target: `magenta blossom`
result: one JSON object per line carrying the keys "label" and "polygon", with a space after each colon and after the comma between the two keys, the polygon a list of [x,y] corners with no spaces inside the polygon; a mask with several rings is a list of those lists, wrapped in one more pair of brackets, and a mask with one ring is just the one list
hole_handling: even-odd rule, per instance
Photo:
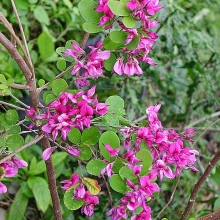
{"label": "magenta blossom", "polygon": [[113,157],[117,155],[120,150],[120,148],[114,148],[116,149],[112,148],[109,144],[103,144],[106,150],[110,153],[110,157]]}
{"label": "magenta blossom", "polygon": [[66,190],[75,185],[79,182],[79,175],[78,174],[74,174],[70,177],[72,178],[69,180],[68,179],[66,180],[61,181],[60,183],[64,184],[63,187],[60,187],[64,190]]}
{"label": "magenta blossom", "polygon": [[78,148],[72,147],[68,145],[67,146],[67,152],[75,157],[79,156],[81,153],[81,152]]}
{"label": "magenta blossom", "polygon": [[56,149],[58,147],[50,147],[46,149],[45,149],[42,154],[43,161],[44,159],[45,161],[49,159],[51,155]]}

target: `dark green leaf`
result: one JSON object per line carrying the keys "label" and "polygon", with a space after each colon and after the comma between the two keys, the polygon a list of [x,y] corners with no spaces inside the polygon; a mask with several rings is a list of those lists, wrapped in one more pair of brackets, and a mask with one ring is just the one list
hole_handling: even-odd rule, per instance
{"label": "dark green leaf", "polygon": [[111,71],[113,70],[114,65],[116,61],[116,57],[112,52],[109,58],[110,59],[105,60],[104,62],[104,66],[106,70]]}
{"label": "dark green leaf", "polygon": [[68,135],[68,137],[69,141],[73,143],[74,144],[80,143],[81,139],[81,133],[78,129],[74,128],[72,128]]}
{"label": "dark green leaf", "polygon": [[91,128],[90,129],[86,128],[83,132],[81,138],[81,142],[85,145],[96,145],[94,144],[98,143],[100,135],[100,134],[99,130],[95,127],[91,126]]}
{"label": "dark green leaf", "polygon": [[127,190],[127,186],[125,181],[121,178],[119,174],[113,174],[110,179],[109,181],[110,183],[111,188],[117,192],[121,193],[125,193]]}
{"label": "dark green leaf", "polygon": [[109,36],[110,36],[110,38],[113,42],[118,43],[122,43],[124,44],[127,37],[127,36],[126,32],[120,31],[112,31]]}
{"label": "dark green leaf", "polygon": [[43,6],[39,5],[37,5],[34,10],[34,15],[35,19],[39,21],[41,23],[46,24],[44,25],[49,25],[50,23],[50,21],[47,13]]}

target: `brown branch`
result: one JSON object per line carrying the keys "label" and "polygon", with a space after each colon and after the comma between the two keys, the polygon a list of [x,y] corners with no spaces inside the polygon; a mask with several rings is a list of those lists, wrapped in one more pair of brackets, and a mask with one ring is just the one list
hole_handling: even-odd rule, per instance
{"label": "brown branch", "polygon": [[22,90],[27,90],[30,88],[25,84],[18,84],[14,83],[9,86],[9,87]]}
{"label": "brown branch", "polygon": [[41,140],[44,136],[43,134],[39,136],[38,136],[34,139],[30,141],[30,142],[26,144],[14,151],[10,154],[6,156],[2,159],[0,160],[0,164],[10,159],[10,158],[26,148],[36,143]]}
{"label": "brown branch", "polygon": [[216,165],[217,163],[220,159],[220,149],[215,155],[211,161],[210,160],[209,164],[204,172],[198,181],[195,185],[192,192],[186,208],[185,207],[185,211],[183,212],[181,217],[180,220],[186,220],[191,211],[192,208],[194,204],[198,193],[202,185],[206,180],[209,176],[211,172]]}
{"label": "brown branch", "polygon": [[[56,220],[62,220],[62,214],[60,206],[60,202],[57,190],[56,181],[55,171],[54,168],[51,157],[46,161],[45,160],[46,165],[49,185],[49,188],[52,200],[55,217]],[[43,138],[42,141],[41,140],[43,150],[47,150],[46,149],[51,147],[50,144],[49,140],[47,138]]]}
{"label": "brown branch", "polygon": [[80,45],[81,48],[84,49],[89,37],[90,33],[88,33],[86,32],[82,41]]}
{"label": "brown branch", "polygon": [[220,208],[218,209],[212,213],[209,214],[198,218],[195,220],[219,220],[220,218]]}
{"label": "brown branch", "polygon": [[5,105],[15,108],[15,109],[24,111],[27,109],[22,108],[12,104],[2,101],[0,101],[0,105]]}

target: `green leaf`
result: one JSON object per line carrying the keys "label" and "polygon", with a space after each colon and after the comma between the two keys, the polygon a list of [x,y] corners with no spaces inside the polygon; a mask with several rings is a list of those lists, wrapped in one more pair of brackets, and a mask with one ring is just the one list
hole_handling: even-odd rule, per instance
{"label": "green leaf", "polygon": [[5,139],[1,137],[0,138],[0,146],[4,147],[5,145]]}
{"label": "green leaf", "polygon": [[138,162],[137,165],[143,165],[140,175],[141,176],[143,176],[149,173],[150,172],[149,169],[151,167],[152,163],[152,157],[149,151],[146,150],[143,150],[139,151],[136,155],[136,157],[141,160],[142,160],[142,162]]}
{"label": "green leaf", "polygon": [[113,0],[109,0],[108,3],[107,3],[112,12],[116,15],[121,16],[129,16],[131,12],[130,11],[127,7],[126,5],[126,1],[119,1]]}
{"label": "green leaf", "polygon": [[7,86],[11,86],[14,82],[14,80],[10,78],[7,80]]}
{"label": "green leaf", "polygon": [[16,7],[19,9],[23,10],[24,11],[28,11],[29,5],[27,1],[19,0],[15,0]]}
{"label": "green leaf", "polygon": [[104,39],[103,44],[104,48],[108,50],[114,50],[118,49],[125,46],[123,45],[125,44],[120,43],[116,43],[111,40],[109,36],[108,36]]}
{"label": "green leaf", "polygon": [[22,136],[17,134],[16,134],[9,136],[6,141],[6,145],[12,150],[15,150],[24,145],[24,140]]}
{"label": "green leaf", "polygon": [[126,32],[120,31],[112,31],[109,36],[112,41],[116,43],[122,43],[124,44],[127,37],[127,36]]}
{"label": "green leaf", "polygon": [[9,125],[15,125],[19,118],[18,114],[16,110],[8,110],[5,115],[5,117]]}
{"label": "green leaf", "polygon": [[214,209],[214,211],[218,209],[220,206],[220,196],[215,200],[214,205],[213,211]]}
{"label": "green leaf", "polygon": [[[67,190],[66,191],[64,195],[64,203],[66,207],[70,210],[76,210],[80,208],[81,208],[84,203],[84,200],[77,200],[73,198],[73,190],[74,188],[73,187]],[[77,186],[76,184],[75,188]]]}
{"label": "green leaf", "polygon": [[119,173],[119,171],[124,165],[122,161],[122,159],[116,159],[112,168],[112,169],[115,173]]}
{"label": "green leaf", "polygon": [[122,19],[122,23],[128,28],[134,28],[136,24],[136,20],[132,17],[125,17]]}
{"label": "green leaf", "polygon": [[125,46],[128,50],[132,50],[136,49],[139,43],[140,39],[140,37],[139,36],[135,36],[131,41],[129,44],[125,45]]}
{"label": "green leaf", "polygon": [[131,169],[127,166],[123,166],[119,171],[119,175],[120,175],[122,179],[128,179],[132,181],[136,181],[137,179],[137,178]]}
{"label": "green leaf", "polygon": [[103,117],[103,121],[107,123],[109,126],[118,127],[119,125],[119,121],[118,117],[113,114],[107,114]]}
{"label": "green leaf", "polygon": [[60,95],[61,92],[65,91],[68,87],[68,86],[67,82],[63,79],[55,79],[52,83],[52,89],[53,93],[57,96]]}
{"label": "green leaf", "polygon": [[116,57],[112,52],[109,58],[110,59],[105,60],[104,62],[104,66],[106,70],[111,71],[113,68],[116,61]]}
{"label": "green leaf", "polygon": [[10,209],[8,217],[8,219],[19,220],[23,220],[25,218],[25,214],[28,202],[28,198],[23,192],[22,188],[20,188],[17,192],[14,199],[12,204],[10,205]]}
{"label": "green leaf", "polygon": [[89,160],[92,156],[92,152],[90,148],[85,146],[81,146],[83,147],[79,147],[79,149],[81,152],[81,153],[78,157],[83,160]]}
{"label": "green leaf", "polygon": [[7,85],[7,81],[4,75],[2,74],[0,74],[0,83]]}
{"label": "green leaf", "polygon": [[97,24],[92,23],[88,21],[87,20],[84,24],[83,22],[83,27],[84,31],[88,32],[89,33],[97,33],[103,30],[103,28],[98,26],[97,25]]}
{"label": "green leaf", "polygon": [[38,83],[39,87],[41,87],[45,85],[45,80],[43,79],[39,79]]}
{"label": "green leaf", "polygon": [[42,32],[37,39],[37,43],[39,50],[42,60],[45,60],[53,55],[55,48],[54,43],[50,35],[46,32]]}
{"label": "green leaf", "polygon": [[94,7],[95,8],[98,6],[97,3],[91,0],[81,0],[78,6],[79,11],[82,16],[85,20],[90,22],[93,23],[98,24],[101,16],[102,16],[102,13],[97,13],[99,12],[94,11]]}
{"label": "green leaf", "polygon": [[54,94],[48,93],[50,94],[45,95],[45,99],[44,100],[45,104],[48,104],[53,101],[57,98]]}
{"label": "green leaf", "polygon": [[100,135],[100,133],[98,129],[96,127],[92,126],[91,125],[90,129],[86,128],[83,132],[81,138],[81,142],[85,145],[96,145],[94,144],[98,143]]}
{"label": "green leaf", "polygon": [[68,137],[69,141],[73,143],[74,144],[80,143],[81,139],[81,133],[78,129],[74,128],[73,127],[69,133],[68,132]]}
{"label": "green leaf", "polygon": [[68,153],[64,152],[56,152],[52,154],[52,159],[54,167],[55,166],[59,164],[60,163],[65,160],[68,155]]}
{"label": "green leaf", "polygon": [[19,134],[21,131],[21,127],[17,125],[14,125],[16,126],[12,126],[9,130],[7,130],[6,134]]}
{"label": "green leaf", "polygon": [[108,113],[110,113],[114,114],[118,116],[124,116],[126,114],[124,108],[124,101],[121,97],[117,96],[112,96],[108,97],[105,103],[108,105]]}
{"label": "green leaf", "polygon": [[40,161],[39,162],[35,164],[34,169],[31,169],[29,172],[29,174],[34,175],[38,175],[46,171],[46,168],[45,161],[42,160]]}
{"label": "green leaf", "polygon": [[60,55],[61,57],[62,55],[62,53],[66,50],[65,47],[59,47],[56,49],[56,53]]}
{"label": "green leaf", "polygon": [[44,25],[49,25],[50,23],[50,21],[47,13],[43,6],[37,5],[34,10],[34,15],[35,19],[39,21],[41,23],[46,24]]}
{"label": "green leaf", "polygon": [[57,68],[61,71],[64,71],[66,68],[66,61],[63,59],[59,59],[56,64]]}
{"label": "green leaf", "polygon": [[96,176],[100,176],[99,175],[104,168],[105,168],[107,164],[104,161],[100,160],[91,160],[86,166],[87,172],[92,175]]}
{"label": "green leaf", "polygon": [[46,180],[41,177],[35,176],[31,177],[29,177],[27,181],[28,185],[32,191],[34,195],[38,209],[42,211],[43,212],[45,212],[48,208],[51,201],[50,196],[50,194]]}
{"label": "green leaf", "polygon": [[110,155],[110,154],[105,148],[103,144],[110,144],[113,149],[121,147],[120,146],[120,142],[119,137],[116,135],[117,134],[111,131],[107,131],[105,132],[101,135],[101,136],[99,140],[99,147],[100,151],[104,158],[108,160],[109,161],[114,159],[116,157],[111,158]]}
{"label": "green leaf", "polygon": [[111,188],[117,192],[122,193],[128,192],[127,191],[127,186],[125,181],[121,178],[119,174],[113,174],[109,180]]}

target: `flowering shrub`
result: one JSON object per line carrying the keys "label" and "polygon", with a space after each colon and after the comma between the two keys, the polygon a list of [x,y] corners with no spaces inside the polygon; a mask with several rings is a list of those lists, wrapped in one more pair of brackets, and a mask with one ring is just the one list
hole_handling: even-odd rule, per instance
{"label": "flowering shrub", "polygon": [[[37,129],[38,138],[35,143],[42,139],[43,152],[42,157],[49,167],[52,163],[51,158],[53,152],[57,149],[65,151],[79,162],[79,167],[83,162],[90,177],[84,177],[83,174],[73,173],[70,178],[61,181],[61,187],[64,191],[64,205],[71,210],[77,210],[81,208],[81,212],[88,217],[93,217],[95,206],[99,204],[98,196],[101,190],[100,181],[107,176],[109,180],[105,183],[109,197],[111,193],[109,187],[114,191],[122,195],[117,204],[111,204],[106,215],[114,220],[127,219],[152,219],[150,201],[159,195],[160,183],[164,178],[173,179],[180,175],[183,169],[197,170],[194,165],[200,152],[185,146],[185,142],[193,142],[192,138],[196,135],[195,131],[192,127],[181,133],[177,133],[172,129],[165,129],[157,115],[162,104],[147,107],[146,112],[147,120],[140,124],[130,122],[125,118],[126,114],[123,99],[118,96],[109,96],[104,103],[98,101],[98,97],[95,93],[96,85],[90,85],[100,78],[106,78],[105,70],[129,77],[136,75],[141,76],[144,72],[141,67],[142,62],[153,66],[157,65],[149,55],[158,37],[151,29],[159,25],[159,22],[155,20],[155,14],[163,8],[157,0],[119,0],[101,0],[97,3],[91,0],[81,0],[79,4],[79,12],[85,20],[82,28],[88,33],[97,33],[105,30],[105,38],[94,46],[90,45],[90,52],[86,53],[84,49],[85,41],[80,45],[76,42],[71,42],[71,48],[67,46],[57,49],[63,60],[74,62],[68,70],[75,83],[77,90],[71,90],[72,82],[62,77],[65,71],[58,76],[49,84],[42,85],[37,90],[30,62],[20,66],[27,80],[27,88],[34,106],[26,106],[25,113],[31,121],[29,129]],[[3,133],[6,145],[2,150],[9,159],[3,158],[0,163],[0,181],[5,177],[12,177],[17,174],[19,168],[28,166],[25,161],[10,155],[6,148],[12,144],[8,141],[14,134],[18,140],[22,138],[16,133]],[[6,130],[16,125],[17,115],[13,112],[7,112],[2,117],[6,121],[2,123]],[[47,168],[49,178],[49,186],[56,183],[53,170]],[[43,94],[44,104],[40,103],[36,95],[46,87],[49,91]],[[0,194],[6,193],[7,189],[5,185],[0,182]],[[57,197],[51,191],[54,206],[59,206],[56,201]],[[55,214],[57,219],[60,219],[61,211],[57,210]],[[2,40],[4,46],[13,54],[6,42]],[[15,118],[11,124],[10,120],[11,114]],[[6,81],[6,88],[10,87],[10,83]],[[50,191],[54,190],[57,194],[55,187],[50,187]]]}

